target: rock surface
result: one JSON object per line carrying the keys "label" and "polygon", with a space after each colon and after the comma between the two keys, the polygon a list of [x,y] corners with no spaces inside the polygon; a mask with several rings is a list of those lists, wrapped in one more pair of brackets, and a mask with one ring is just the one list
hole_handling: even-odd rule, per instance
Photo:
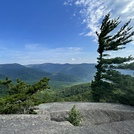
{"label": "rock surface", "polygon": [[130,120],[134,120],[134,107],[132,107],[124,105],[111,104],[105,103],[95,103],[71,102],[67,102],[63,103],[52,103],[42,104],[36,107],[38,109],[37,112],[38,114],[49,113],[51,118],[51,120],[59,122],[64,121],[66,121],[66,117],[67,117],[69,112],[74,105],[76,106],[76,109],[80,111],[82,117],[82,121],[83,120],[81,125],[84,126],[94,125],[99,124],[109,123],[119,121]]}
{"label": "rock surface", "polygon": [[[42,104],[36,107],[37,108],[38,115],[0,115],[0,134],[133,134],[134,132],[134,107],[127,106],[123,105],[112,104],[102,103],[79,103],[68,102],[64,103],[54,103]],[[67,121],[65,117],[69,114],[68,113],[75,104],[76,107],[80,112],[83,118],[82,123],[80,127],[75,127]]]}

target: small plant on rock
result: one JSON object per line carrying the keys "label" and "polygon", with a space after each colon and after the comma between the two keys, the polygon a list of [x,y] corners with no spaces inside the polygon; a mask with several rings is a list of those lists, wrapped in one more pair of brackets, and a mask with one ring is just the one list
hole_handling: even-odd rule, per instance
{"label": "small plant on rock", "polygon": [[81,116],[79,111],[77,110],[76,109],[75,105],[74,105],[69,113],[69,115],[67,119],[69,122],[75,126],[80,126],[80,124],[82,120]]}

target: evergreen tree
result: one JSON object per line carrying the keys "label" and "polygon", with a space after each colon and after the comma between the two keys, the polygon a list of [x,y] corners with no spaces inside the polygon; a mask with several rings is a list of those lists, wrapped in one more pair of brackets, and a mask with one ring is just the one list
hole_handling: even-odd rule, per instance
{"label": "evergreen tree", "polygon": [[99,57],[97,59],[97,64],[96,66],[97,70],[94,81],[93,80],[91,85],[92,89],[92,96],[94,101],[98,102],[111,96],[112,96],[113,92],[114,83],[111,79],[113,71],[112,69],[115,65],[116,66],[123,64],[124,62],[128,62],[134,59],[133,58],[131,55],[127,57],[122,57],[108,58],[111,56],[107,53],[110,51],[118,51],[122,49],[124,49],[126,44],[132,41],[132,36],[134,36],[134,31],[132,31],[133,26],[129,26],[131,20],[130,20],[121,27],[116,34],[112,35],[111,34],[117,27],[120,23],[120,22],[119,18],[115,19],[110,19],[110,14],[107,14],[104,18],[101,25],[100,29],[100,33],[98,32],[96,32],[98,39],[98,48],[97,52],[99,53]]}
{"label": "evergreen tree", "polygon": [[45,77],[38,82],[32,85],[27,84],[19,79],[17,79],[16,84],[12,84],[11,82],[13,82],[7,78],[6,79],[5,81],[0,81],[0,84],[6,85],[8,89],[7,91],[8,93],[6,97],[0,98],[0,114],[8,114],[23,113],[27,113],[27,114],[32,112],[34,111],[30,108],[35,105],[34,104],[35,100],[34,99],[34,95],[38,92],[42,91],[49,88],[48,85],[49,79]]}

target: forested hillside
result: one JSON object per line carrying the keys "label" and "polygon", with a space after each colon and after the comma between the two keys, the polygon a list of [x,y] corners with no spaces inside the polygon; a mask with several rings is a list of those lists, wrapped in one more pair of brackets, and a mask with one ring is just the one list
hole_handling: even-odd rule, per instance
{"label": "forested hillside", "polygon": [[71,75],[67,74],[60,73],[54,72],[56,73],[51,73],[46,71],[42,71],[39,69],[32,68],[26,67],[22,65],[18,64],[1,64],[0,67],[0,79],[5,79],[6,75],[7,76],[11,79],[12,79],[13,82],[17,80],[15,79],[20,79],[24,81],[29,83],[33,83],[39,80],[44,77],[48,77],[51,81],[56,81],[67,82],[71,82],[73,83],[81,81],[81,79]]}
{"label": "forested hillside", "polygon": [[15,64],[17,63],[13,64],[1,64],[0,67],[0,72],[1,76],[0,74],[1,80],[3,77],[7,77],[7,76],[14,81],[18,78],[25,81],[35,81],[39,80],[45,76],[49,76],[50,74],[51,73],[43,72],[42,72],[38,70],[28,68],[19,64]]}
{"label": "forested hillside", "polygon": [[30,65],[26,66],[28,67],[40,70],[40,71],[52,73],[58,73],[62,74],[69,75],[79,78],[81,82],[88,82],[92,80],[93,80],[94,75],[96,71],[95,66],[95,64],[89,64],[85,63],[81,64],[57,64],[49,63],[45,63],[43,64],[38,64]]}

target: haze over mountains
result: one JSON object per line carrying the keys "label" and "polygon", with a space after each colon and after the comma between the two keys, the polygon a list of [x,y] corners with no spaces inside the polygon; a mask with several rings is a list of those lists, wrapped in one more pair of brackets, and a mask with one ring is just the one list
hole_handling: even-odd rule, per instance
{"label": "haze over mountains", "polygon": [[68,75],[76,78],[80,80],[80,81],[87,82],[91,81],[92,80],[94,75],[96,71],[95,66],[95,64],[85,64],[87,63],[79,64],[58,64],[48,63],[44,63],[46,64],[42,64],[28,65],[28,67],[29,67],[40,70],[40,71],[52,73],[56,74],[60,74],[58,73]]}
{"label": "haze over mountains", "polygon": [[22,80],[30,82],[34,82],[42,78],[43,77],[49,77],[51,81],[71,82],[88,82],[92,80],[94,75],[96,71],[95,66],[95,64],[85,64],[87,63],[79,64],[55,64],[51,63],[37,64],[32,64],[25,66],[18,64],[14,63],[16,64],[1,64],[0,67],[0,79],[5,79],[6,75],[7,76],[14,81],[18,78]]}
{"label": "haze over mountains", "polygon": [[[65,82],[74,83],[83,83],[92,81],[94,77],[96,71],[95,64],[89,64],[85,63],[81,64],[56,64],[52,63],[36,64],[32,64],[26,65],[26,66],[15,63],[13,64],[0,64],[0,79],[5,79],[6,75],[7,76],[13,81],[14,81],[19,78],[20,79],[24,81],[29,83],[33,83],[40,80],[41,78],[46,77],[50,78],[50,82],[54,83],[55,85],[55,82],[59,82],[57,84]],[[124,74],[128,74],[132,76],[134,76],[134,74],[133,70],[126,70],[120,69],[117,71],[119,71]]]}

